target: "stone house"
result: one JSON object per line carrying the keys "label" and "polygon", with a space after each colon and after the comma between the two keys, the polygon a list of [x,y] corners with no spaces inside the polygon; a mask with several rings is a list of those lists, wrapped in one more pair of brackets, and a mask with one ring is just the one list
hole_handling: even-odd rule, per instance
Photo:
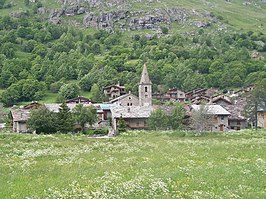
{"label": "stone house", "polygon": [[110,99],[110,103],[113,104],[120,106],[138,106],[139,104],[139,98],[130,92],[129,93],[121,96],[111,100]]}
{"label": "stone house", "polygon": [[219,95],[219,96],[214,97],[210,99],[211,103],[223,106],[232,105],[233,103],[231,99],[232,98],[230,98],[227,96],[223,95]]}
{"label": "stone house", "polygon": [[186,93],[185,94],[187,100],[189,101],[194,98],[197,97],[206,95],[206,93],[207,89],[195,89]]}
{"label": "stone house", "polygon": [[119,123],[119,120],[122,119],[124,120],[127,127],[133,129],[143,129],[148,128],[148,124],[147,121],[150,116],[151,112],[153,111],[153,107],[151,106],[133,106],[129,107],[121,106],[117,106],[119,107],[115,107],[111,108],[112,118],[113,127],[114,131],[117,131]]}
{"label": "stone house", "polygon": [[206,108],[207,114],[209,114],[213,116],[212,122],[211,125],[211,131],[228,131],[229,129],[228,122],[228,118],[230,114],[227,110],[222,107],[223,106],[218,105],[206,104],[208,105],[191,105],[191,111],[199,111],[201,106],[205,106]]}
{"label": "stone house", "polygon": [[181,102],[185,101],[185,93],[182,91],[176,88],[171,88],[173,89],[170,89],[166,92],[165,97],[168,98],[170,99],[168,100],[172,100]]}
{"label": "stone house", "polygon": [[169,89],[166,93],[153,93],[152,96],[153,98],[158,100],[162,102],[169,101],[171,101],[169,100],[181,102],[185,101],[186,97],[185,98],[185,93],[182,91],[176,88],[171,88],[173,89]]}
{"label": "stone house", "polygon": [[123,95],[126,94],[125,87],[120,85],[120,83],[116,84],[114,84],[104,87],[104,95],[108,97],[109,100],[111,100]]}
{"label": "stone house", "polygon": [[115,104],[94,104],[94,106],[97,110],[98,120],[96,124],[93,126],[96,128],[101,128],[108,127],[112,124],[110,124],[112,116],[111,113],[111,107],[115,106],[113,105]]}
{"label": "stone house", "polygon": [[247,126],[247,120],[245,116],[243,114],[244,109],[246,105],[246,99],[244,98],[239,98],[239,99],[234,102],[236,103],[227,103],[226,105],[224,101],[222,104],[222,105],[229,113],[230,111],[230,117],[229,115],[228,121],[229,129],[234,130],[238,130],[245,129]]}
{"label": "stone house", "polygon": [[20,133],[29,132],[29,129],[28,129],[26,124],[28,119],[29,119],[30,115],[30,110],[28,109],[12,109],[11,112],[12,122],[13,132]]}
{"label": "stone house", "polygon": [[31,110],[37,109],[44,105],[37,102],[33,102],[31,103],[26,105],[21,108],[17,109],[12,108],[10,112],[10,113],[12,120],[12,124],[13,132],[21,133],[30,132],[30,131],[27,126],[27,120],[29,119]]}
{"label": "stone house", "polygon": [[198,96],[194,97],[190,100],[192,104],[200,105],[201,104],[206,104],[210,102],[211,98],[207,96],[203,95],[202,96]]}

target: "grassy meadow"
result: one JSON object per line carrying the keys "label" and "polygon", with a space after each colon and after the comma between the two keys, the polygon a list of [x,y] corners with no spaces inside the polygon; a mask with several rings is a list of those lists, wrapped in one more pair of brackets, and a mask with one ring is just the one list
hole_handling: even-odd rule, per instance
{"label": "grassy meadow", "polygon": [[41,135],[0,133],[0,198],[107,198],[244,198],[266,198],[266,131],[247,131],[228,133],[198,135],[181,132],[156,132],[132,131],[120,135],[114,138],[89,138],[84,135]]}

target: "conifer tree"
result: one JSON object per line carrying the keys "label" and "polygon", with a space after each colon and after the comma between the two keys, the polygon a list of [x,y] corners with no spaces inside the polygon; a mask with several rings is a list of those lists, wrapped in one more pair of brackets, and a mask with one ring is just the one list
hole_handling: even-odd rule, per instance
{"label": "conifer tree", "polygon": [[64,133],[71,132],[73,130],[74,122],[72,115],[70,111],[70,109],[64,101],[60,106],[59,108],[59,112],[57,113],[56,122],[57,131],[60,132]]}

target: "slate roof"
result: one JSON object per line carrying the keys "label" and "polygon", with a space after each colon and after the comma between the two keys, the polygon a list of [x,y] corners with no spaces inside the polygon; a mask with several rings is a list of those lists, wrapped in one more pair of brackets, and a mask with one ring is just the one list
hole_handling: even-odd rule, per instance
{"label": "slate roof", "polygon": [[84,103],[82,104],[88,103],[86,104],[92,103],[96,103],[90,99],[83,96],[79,96],[77,97],[72,99],[66,100],[66,103]]}
{"label": "slate roof", "polygon": [[28,109],[12,109],[11,112],[12,117],[14,122],[25,122],[29,119],[30,115],[30,110]]}
{"label": "slate roof", "polygon": [[110,100],[110,103],[114,103],[115,102],[123,99],[130,96],[133,97],[137,98],[138,100],[138,97],[134,95],[130,92],[131,93],[128,93],[124,95],[122,95],[114,99]]}
{"label": "slate roof", "polygon": [[153,110],[154,110],[154,108],[150,106],[114,106],[116,107],[111,107],[111,112],[113,117],[116,118],[120,118],[122,115],[122,118],[148,118]]}
{"label": "slate roof", "polygon": [[228,104],[232,104],[232,102],[230,98],[224,95],[218,95],[220,96],[213,97],[211,101],[214,103],[220,100],[227,102]]}
{"label": "slate roof", "polygon": [[242,113],[246,105],[246,103],[247,103],[245,98],[241,98],[239,99],[234,103],[236,104],[229,105],[225,105],[223,106],[226,110],[230,112],[231,116],[230,114],[229,119],[236,120],[243,120],[247,119],[242,115]]}
{"label": "slate roof", "polygon": [[113,85],[109,85],[103,88],[105,89],[112,88],[112,87],[116,87],[122,89],[126,88],[124,87],[126,86],[122,86],[119,84],[111,84]]}
{"label": "slate roof", "polygon": [[98,106],[103,110],[110,110],[112,106],[113,107],[116,105],[112,104],[94,104],[94,106]]}
{"label": "slate roof", "polygon": [[[61,104],[45,104],[45,106],[48,110],[56,113],[59,112],[59,108]],[[74,108],[74,107],[78,105],[79,104],[73,103],[75,104],[71,103],[68,103],[67,105],[69,108],[71,112]],[[83,106],[87,107],[92,106],[94,105],[88,104],[83,104]]]}
{"label": "slate roof", "polygon": [[[229,112],[221,106],[219,105],[203,105],[206,106],[207,109],[210,114],[219,115],[230,115],[230,112]],[[197,110],[195,111],[199,110],[202,105],[191,105],[192,109]]]}

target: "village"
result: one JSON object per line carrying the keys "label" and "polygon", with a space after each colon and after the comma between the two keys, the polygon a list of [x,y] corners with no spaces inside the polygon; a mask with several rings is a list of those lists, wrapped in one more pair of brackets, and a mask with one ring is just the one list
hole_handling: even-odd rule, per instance
{"label": "village", "polygon": [[[194,111],[199,111],[200,107],[205,107],[207,111],[206,114],[212,115],[212,119],[207,131],[233,131],[247,128],[254,124],[250,123],[244,113],[244,110],[247,103],[246,96],[245,94],[253,90],[253,86],[248,87],[234,92],[229,92],[225,94],[216,89],[196,89],[186,93],[176,88],[172,88],[164,93],[152,93],[152,83],[150,80],[146,64],[144,64],[138,88],[139,95],[137,96],[130,92],[126,92],[125,87],[119,84],[115,84],[104,87],[103,91],[109,102],[97,103],[88,98],[81,96],[67,100],[66,103],[70,110],[73,110],[77,104],[81,104],[86,107],[91,106],[95,107],[97,111],[97,122],[91,127],[96,128],[109,128],[109,136],[113,136],[117,133],[119,120],[123,119],[128,129],[149,129],[148,122],[147,122],[152,112],[160,108],[167,113],[173,111],[173,107],[164,105],[167,103],[182,103],[185,111],[185,117],[189,118]],[[15,107],[11,109],[12,126],[13,132],[23,133],[24,132],[32,132],[32,130],[27,127],[27,122],[30,117],[31,111],[44,105],[49,111],[55,112],[59,112],[60,104],[41,104],[37,102],[33,102],[22,107],[18,108]],[[257,114],[257,126],[261,128],[266,128],[266,115],[263,109],[258,109]],[[158,102],[153,105],[153,101]]]}

